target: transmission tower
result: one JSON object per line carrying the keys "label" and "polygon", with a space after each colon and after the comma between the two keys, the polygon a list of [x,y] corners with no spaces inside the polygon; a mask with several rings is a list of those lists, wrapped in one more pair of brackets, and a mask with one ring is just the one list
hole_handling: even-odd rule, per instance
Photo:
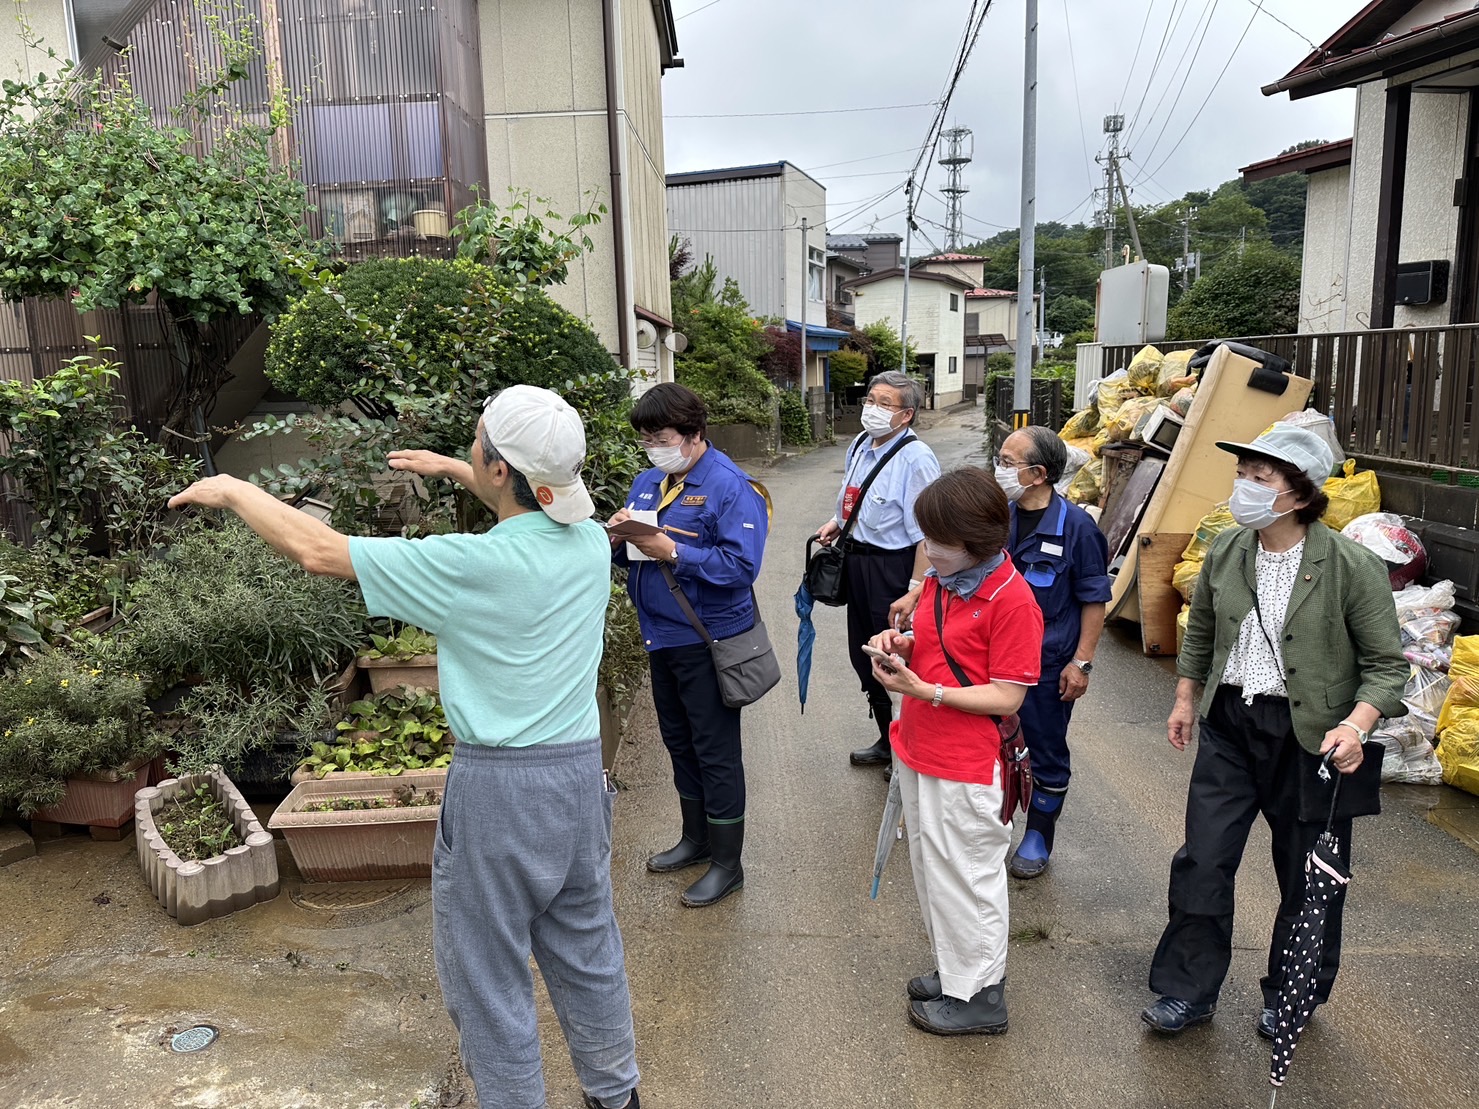
{"label": "transmission tower", "polygon": [[949,176],[947,185],[941,190],[947,201],[946,223],[947,229],[946,250],[958,251],[962,244],[962,220],[961,197],[970,190],[961,180],[962,168],[973,160],[973,137],[970,129],[958,126],[943,131],[940,136],[942,152],[937,162],[948,170]]}
{"label": "transmission tower", "polygon": [[1105,230],[1105,248],[1104,265],[1107,270],[1113,265],[1116,200],[1116,178],[1118,162],[1122,156],[1119,149],[1120,135],[1124,128],[1124,116],[1120,114],[1104,116],[1103,131],[1108,137],[1109,148],[1107,155],[1096,156],[1096,161],[1104,165],[1105,185],[1095,193],[1102,201],[1100,212],[1100,226]]}

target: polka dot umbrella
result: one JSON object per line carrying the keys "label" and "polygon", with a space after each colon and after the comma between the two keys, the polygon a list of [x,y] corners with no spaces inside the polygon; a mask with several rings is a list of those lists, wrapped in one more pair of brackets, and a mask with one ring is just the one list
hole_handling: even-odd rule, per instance
{"label": "polka dot umbrella", "polygon": [[[1350,873],[1340,856],[1340,844],[1331,831],[1340,782],[1336,774],[1332,792],[1330,821],[1305,861],[1306,884],[1304,903],[1283,953],[1283,980],[1275,1010],[1275,1030],[1270,1069],[1270,1082],[1274,1089],[1270,1102],[1271,1109],[1287,1076],[1296,1045],[1316,1006],[1316,977],[1320,967],[1328,910],[1350,881]],[[1320,775],[1328,780],[1331,776],[1328,755],[1321,767]]]}

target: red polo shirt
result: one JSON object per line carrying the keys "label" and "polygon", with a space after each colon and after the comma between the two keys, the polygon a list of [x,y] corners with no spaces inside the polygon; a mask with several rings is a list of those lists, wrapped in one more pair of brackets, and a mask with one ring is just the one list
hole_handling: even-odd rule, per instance
{"label": "red polo shirt", "polygon": [[[951,655],[973,685],[997,681],[1032,686],[1039,681],[1044,622],[1030,587],[1007,558],[982,584],[973,597],[965,601],[949,590],[943,590],[944,638]],[[891,730],[894,755],[916,772],[947,780],[984,784],[999,782],[998,765],[1000,733],[993,719],[905,696],[900,717]],[[936,593],[941,588],[935,576],[926,578],[913,621],[915,644],[908,667],[925,682],[960,687],[942,652],[935,614]]]}

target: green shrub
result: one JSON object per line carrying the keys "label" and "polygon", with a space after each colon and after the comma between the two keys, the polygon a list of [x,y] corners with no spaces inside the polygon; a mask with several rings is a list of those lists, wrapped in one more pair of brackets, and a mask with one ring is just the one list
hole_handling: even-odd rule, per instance
{"label": "green shrub", "polygon": [[347,705],[346,717],[336,725],[338,736],[334,743],[315,742],[299,768],[311,771],[317,779],[337,771],[398,775],[402,772],[444,768],[451,764],[455,743],[437,694],[425,692],[383,693]]}
{"label": "green shrub", "polygon": [[604,649],[598,673],[598,683],[605,687],[613,704],[619,705],[630,703],[640,689],[648,671],[649,661],[635,607],[625,587],[625,570],[616,570],[612,584],[604,626]]}
{"label": "green shrub", "polygon": [[63,798],[66,778],[116,769],[138,759],[152,758],[163,749],[164,739],[153,726],[141,675],[98,665],[74,652],[58,649],[26,661],[0,683],[0,808],[13,805],[26,815]]}
{"label": "green shrub", "polygon": [[811,420],[806,403],[799,390],[788,389],[779,391],[780,424],[783,441],[799,445],[809,445],[813,440]]}
{"label": "green shrub", "polygon": [[830,356],[829,363],[830,390],[835,393],[843,393],[848,389],[861,383],[867,375],[868,363],[867,355],[858,350],[838,350]]}

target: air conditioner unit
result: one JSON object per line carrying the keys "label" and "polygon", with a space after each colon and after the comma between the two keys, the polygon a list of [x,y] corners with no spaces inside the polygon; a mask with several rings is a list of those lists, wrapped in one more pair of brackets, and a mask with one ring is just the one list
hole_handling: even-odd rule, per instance
{"label": "air conditioner unit", "polygon": [[1444,303],[1447,299],[1450,264],[1447,260],[1432,260],[1419,262],[1401,263],[1397,266],[1395,299],[1398,304],[1413,306]]}

